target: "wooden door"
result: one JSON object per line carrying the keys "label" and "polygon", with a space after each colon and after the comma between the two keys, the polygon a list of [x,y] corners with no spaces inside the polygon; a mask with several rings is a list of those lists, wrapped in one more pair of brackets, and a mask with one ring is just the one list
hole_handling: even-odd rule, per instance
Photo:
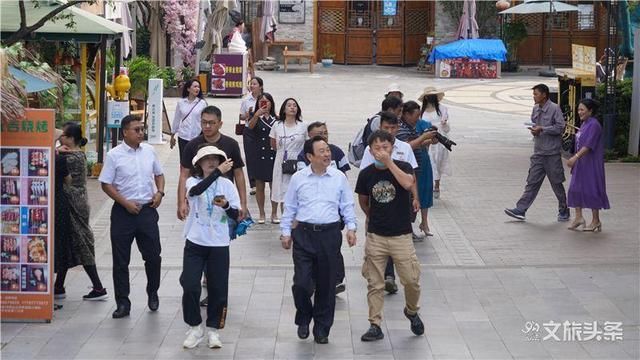
{"label": "wooden door", "polygon": [[346,64],[373,64],[373,37],[375,26],[375,2],[367,1],[347,1],[347,22],[346,45]]}
{"label": "wooden door", "polygon": [[426,37],[430,32],[435,33],[435,25],[434,18],[435,2],[429,1],[406,1],[404,9],[404,64],[417,64],[421,56],[420,51],[421,46],[426,43]]}
{"label": "wooden door", "polygon": [[388,2],[376,1],[377,10],[376,23],[376,31],[375,35],[376,41],[376,64],[383,64],[404,65],[404,11],[405,1]]}
{"label": "wooden door", "polygon": [[322,59],[325,53],[328,52],[335,54],[334,59],[334,63],[345,63],[346,58],[345,54],[346,44],[346,36],[345,38],[347,20],[346,5],[346,1],[317,1],[318,11],[318,34],[316,54],[318,59]]}

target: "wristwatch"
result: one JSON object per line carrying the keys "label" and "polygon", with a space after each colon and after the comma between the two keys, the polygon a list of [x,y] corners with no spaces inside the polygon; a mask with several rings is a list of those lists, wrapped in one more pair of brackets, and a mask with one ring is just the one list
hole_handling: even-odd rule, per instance
{"label": "wristwatch", "polygon": [[162,191],[158,190],[157,192],[161,194],[163,198],[165,195],[166,194]]}

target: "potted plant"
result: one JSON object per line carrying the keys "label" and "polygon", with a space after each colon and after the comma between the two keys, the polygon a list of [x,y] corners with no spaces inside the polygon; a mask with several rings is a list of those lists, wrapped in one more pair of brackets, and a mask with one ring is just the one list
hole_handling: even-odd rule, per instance
{"label": "potted plant", "polygon": [[322,58],[321,62],[324,68],[325,67],[330,67],[333,63],[333,59],[335,58],[336,54],[333,52],[330,44],[325,44],[323,48]]}
{"label": "potted plant", "polygon": [[506,45],[508,54],[508,60],[503,67],[503,71],[517,71],[518,67],[518,48],[521,44],[528,36],[526,27],[526,23],[520,20],[515,20],[504,24],[503,33],[503,40]]}
{"label": "potted plant", "polygon": [[165,67],[159,71],[158,77],[163,79],[164,91],[164,97],[181,97],[181,90],[178,81],[176,71],[171,67]]}
{"label": "potted plant", "polygon": [[128,75],[131,83],[130,94],[130,98],[142,99],[146,100],[148,93],[148,82],[150,78],[157,78],[160,72],[156,64],[151,61],[148,57],[138,56],[129,61],[126,65],[128,68],[129,73]]}

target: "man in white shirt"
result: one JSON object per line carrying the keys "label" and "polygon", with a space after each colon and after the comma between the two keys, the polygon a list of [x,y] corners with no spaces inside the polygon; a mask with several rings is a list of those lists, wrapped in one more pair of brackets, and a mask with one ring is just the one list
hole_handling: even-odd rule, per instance
{"label": "man in white shirt", "polygon": [[157,209],[163,199],[165,181],[160,163],[152,146],[143,142],[145,129],[141,120],[131,114],[122,119],[121,124],[124,142],[107,153],[104,165],[99,178],[104,192],[115,201],[111,213],[111,224],[110,228],[113,262],[113,279],[117,309],[112,313],[113,318],[121,318],[129,315],[131,306],[129,298],[130,289],[129,274],[129,266],[132,242],[135,238],[145,264],[147,279],[148,306],[151,311],[156,311],[159,306],[157,291],[160,285],[161,265],[161,248],[159,234]]}
{"label": "man in white shirt", "polygon": [[[309,335],[309,324],[313,318],[313,329],[314,341],[319,344],[327,344],[330,330],[333,323],[335,310],[335,287],[338,269],[338,255],[342,238],[340,219],[341,213],[347,228],[347,240],[350,247],[356,244],[356,219],[354,209],[354,197],[346,177],[341,171],[331,167],[331,151],[329,146],[320,135],[304,142],[304,150],[310,162],[310,166],[294,174],[291,179],[284,201],[284,212],[280,223],[282,248],[289,249],[293,245],[294,273],[292,291],[296,310],[295,323],[298,327],[297,335],[301,339],[306,339]],[[297,222],[297,226],[292,230],[293,222]],[[313,305],[310,297],[315,294]]]}

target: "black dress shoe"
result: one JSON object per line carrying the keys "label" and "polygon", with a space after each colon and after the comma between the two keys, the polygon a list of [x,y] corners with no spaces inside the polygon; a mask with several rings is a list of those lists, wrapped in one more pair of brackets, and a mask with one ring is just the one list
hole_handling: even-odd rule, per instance
{"label": "black dress shoe", "polygon": [[309,326],[307,325],[299,325],[298,327],[297,334],[300,339],[307,339],[310,333],[309,330]]}
{"label": "black dress shoe", "polygon": [[314,341],[319,344],[328,344],[328,337],[326,336],[314,336]]}
{"label": "black dress shoe", "polygon": [[112,318],[116,319],[126,317],[124,316],[129,316],[130,312],[130,308],[124,305],[118,305],[116,310],[112,313]]}
{"label": "black dress shoe", "polygon": [[156,291],[153,293],[149,294],[148,301],[148,306],[151,311],[157,311],[159,307],[159,299]]}

